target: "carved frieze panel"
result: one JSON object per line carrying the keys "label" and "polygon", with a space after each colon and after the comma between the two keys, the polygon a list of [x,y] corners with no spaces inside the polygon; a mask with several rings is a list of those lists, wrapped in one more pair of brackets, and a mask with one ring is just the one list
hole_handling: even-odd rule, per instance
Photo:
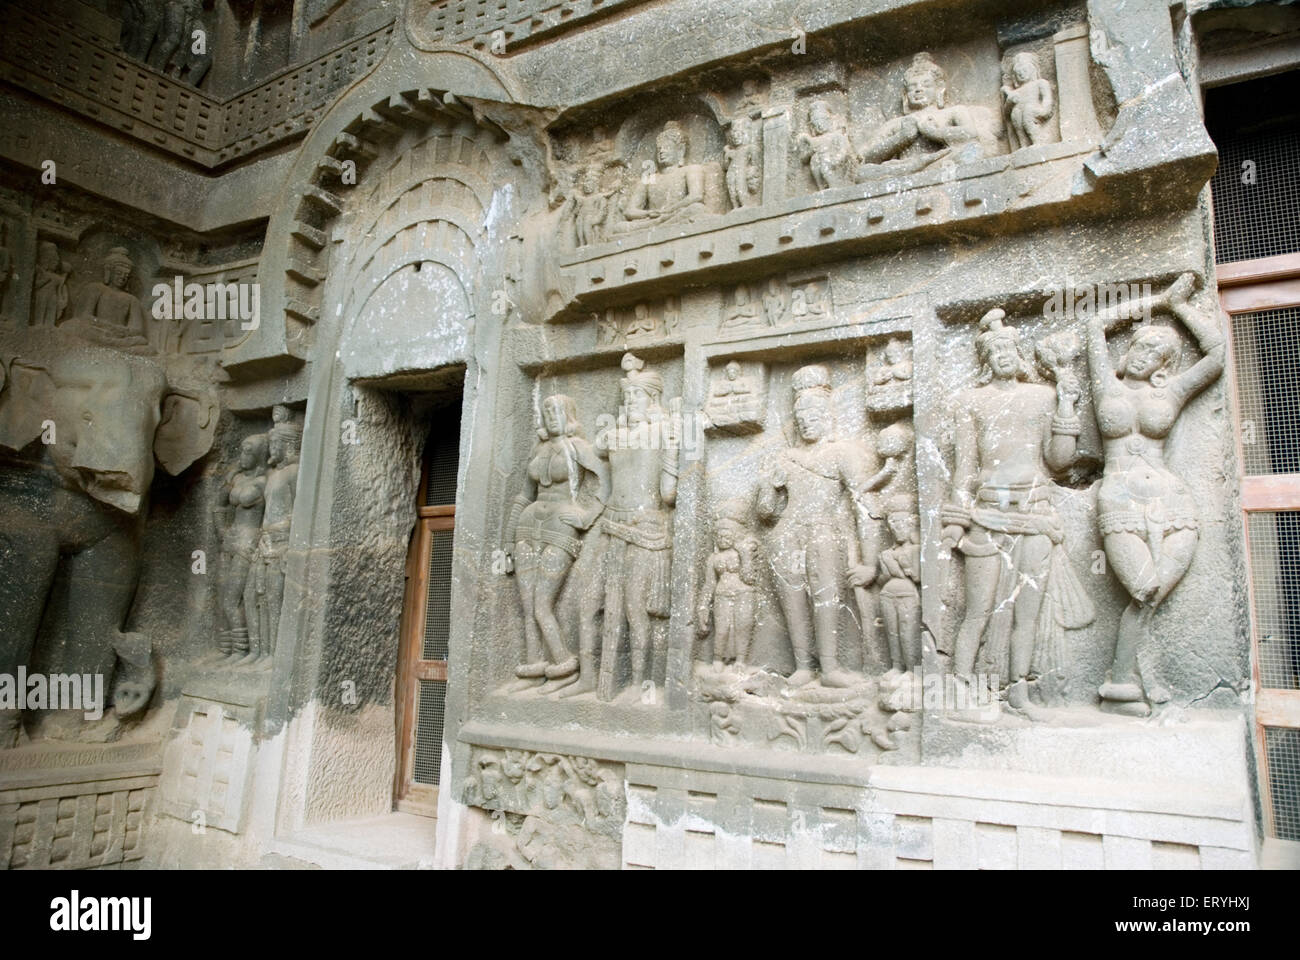
{"label": "carved frieze panel", "polygon": [[492,824],[467,855],[467,866],[479,869],[617,868],[626,803],[623,765],[585,757],[520,750],[473,747],[470,753],[469,772],[460,786],[460,802],[492,812]]}

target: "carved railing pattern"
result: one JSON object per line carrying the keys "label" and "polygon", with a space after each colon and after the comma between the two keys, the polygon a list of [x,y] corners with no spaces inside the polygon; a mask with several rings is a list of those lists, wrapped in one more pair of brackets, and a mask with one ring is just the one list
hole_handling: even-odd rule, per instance
{"label": "carved railing pattern", "polygon": [[106,123],[162,149],[211,168],[303,132],[327,105],[332,95],[375,65],[386,50],[394,28],[393,22],[302,65],[289,69],[223,103],[126,56],[74,24],[58,24],[32,11],[14,9],[7,18],[5,31],[0,36],[0,78],[100,122]]}
{"label": "carved railing pattern", "polygon": [[[415,14],[413,25],[420,41],[427,44],[447,44],[471,41],[475,48],[502,54],[527,41],[556,34],[576,25],[640,3],[644,0],[509,0],[445,0],[425,3],[423,11]],[[498,31],[502,32],[495,44],[493,35]]]}

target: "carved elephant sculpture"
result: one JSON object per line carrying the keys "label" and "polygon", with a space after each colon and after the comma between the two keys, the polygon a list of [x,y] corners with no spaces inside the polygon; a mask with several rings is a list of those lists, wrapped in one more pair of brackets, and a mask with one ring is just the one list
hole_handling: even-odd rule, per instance
{"label": "carved elephant sculpture", "polygon": [[123,7],[120,46],[129,56],[144,61],[159,72],[165,72],[170,65],[177,74],[188,69],[185,81],[197,87],[211,65],[211,54],[206,52],[200,54],[193,51],[192,38],[195,30],[206,29],[201,15],[202,7],[200,0],[127,0]]}
{"label": "carved elephant sculpture", "polygon": [[[70,671],[113,675],[113,704],[118,718],[141,712],[149,702],[155,686],[151,644],[143,635],[123,632],[136,589],[140,565],[140,546],[155,458],[170,474],[177,475],[210,449],[217,425],[218,402],[212,389],[177,390],[156,361],[93,346],[77,346],[47,363],[0,355],[0,551],[0,673],[14,674],[18,665],[29,665],[57,574],[66,577],[69,600],[63,656]],[[0,749],[15,744],[21,719],[19,710],[0,710]]]}

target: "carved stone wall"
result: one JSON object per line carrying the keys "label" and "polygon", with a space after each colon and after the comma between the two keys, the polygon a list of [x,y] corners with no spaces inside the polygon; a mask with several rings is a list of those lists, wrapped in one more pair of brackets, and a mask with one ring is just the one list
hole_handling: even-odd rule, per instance
{"label": "carved stone wall", "polygon": [[[1158,0],[1011,4],[772,0],[759,18],[748,4],[573,2],[410,0],[387,26],[355,3],[308,5],[294,22],[267,19],[263,55],[193,87],[197,69],[121,46],[105,16],[6,11],[0,77],[16,118],[59,116],[65,179],[45,184],[24,143],[0,153],[0,563],[27,578],[0,598],[20,640],[0,640],[0,670],[75,667],[106,673],[112,709],[98,721],[0,704],[0,768],[27,778],[0,784],[0,860],[10,865],[242,865],[311,847],[312,832],[393,809],[395,676],[423,440],[452,406],[461,422],[438,861],[477,868],[1252,866],[1256,839],[1255,788],[1242,724],[1250,722],[1248,622],[1222,316],[1215,295],[1204,188],[1216,158],[1198,111],[1194,53]],[[130,202],[140,183],[92,178],[85,165],[126,145],[168,196]],[[74,741],[124,739],[106,772]],[[233,289],[232,311],[213,316],[201,293]],[[224,44],[252,27],[232,20],[214,30]],[[187,831],[197,815],[215,835],[206,847]],[[257,292],[257,318],[239,312],[241,292]]]}

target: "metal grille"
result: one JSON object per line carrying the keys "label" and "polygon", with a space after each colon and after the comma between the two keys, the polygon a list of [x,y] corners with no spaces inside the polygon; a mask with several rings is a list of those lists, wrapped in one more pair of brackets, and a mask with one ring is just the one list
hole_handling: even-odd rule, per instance
{"label": "metal grille", "polygon": [[448,660],[449,645],[452,552],[453,550],[453,531],[433,531],[431,541],[422,660]]}
{"label": "metal grille", "polygon": [[1264,727],[1266,752],[1268,757],[1270,790],[1272,802],[1275,835],[1280,839],[1300,841],[1300,729]]}
{"label": "metal grille", "polygon": [[460,433],[459,418],[455,416],[451,421],[438,426],[428,439],[428,468],[425,506],[455,505],[456,499],[456,489]]}
{"label": "metal grille", "polygon": [[1291,307],[1238,315],[1232,319],[1232,329],[1244,467],[1248,475],[1300,473],[1300,308]]}
{"label": "metal grille", "polygon": [[1212,180],[1214,211],[1216,258],[1219,263],[1247,260],[1300,251],[1300,151],[1300,125],[1291,123],[1282,127],[1251,133],[1229,134],[1215,139],[1220,154],[1219,166]]}
{"label": "metal grille", "polygon": [[1297,678],[1300,673],[1300,511],[1248,512],[1249,552],[1253,586],[1255,627],[1258,637],[1256,647],[1262,688],[1300,690]]}
{"label": "metal grille", "polygon": [[420,681],[418,699],[418,716],[416,726],[414,749],[413,780],[418,783],[437,786],[439,782],[442,754],[446,698],[446,684],[441,681]]}

